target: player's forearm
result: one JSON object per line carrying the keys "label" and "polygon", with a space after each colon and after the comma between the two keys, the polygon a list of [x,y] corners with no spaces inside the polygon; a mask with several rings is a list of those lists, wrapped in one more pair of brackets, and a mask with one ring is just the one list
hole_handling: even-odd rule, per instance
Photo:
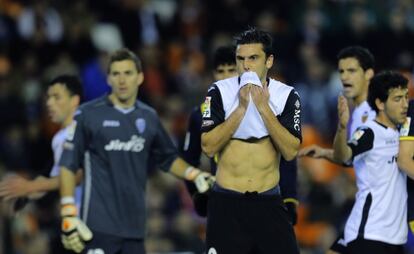
{"label": "player's forearm", "polygon": [[345,128],[338,126],[338,128],[335,135],[333,147],[334,151],[333,152],[333,159],[334,161],[338,161],[340,163],[344,163],[348,162],[352,155],[352,151],[351,150],[347,144],[346,140],[347,138],[346,128]]}
{"label": "player's forearm", "polygon": [[62,167],[60,172],[59,179],[60,191],[60,195],[61,197],[65,197],[74,196],[74,191],[76,183],[76,178],[74,173],[68,169],[64,167]]}
{"label": "player's forearm", "polygon": [[191,167],[191,165],[189,164],[180,157],[176,157],[178,158],[172,163],[170,170],[170,173],[180,178],[185,179],[185,172],[188,167]]}
{"label": "player's forearm", "polygon": [[201,139],[201,144],[203,152],[207,154],[209,157],[213,157],[217,153],[226,145],[236,131],[240,124],[245,114],[246,110],[242,107],[238,107],[229,117],[226,121],[216,127],[208,132],[202,134]]}
{"label": "player's forearm", "polygon": [[342,164],[340,165],[344,164],[340,161],[336,159],[335,160],[334,154],[334,150],[332,149],[323,149],[323,151],[322,158],[323,158],[331,162],[337,164]]}
{"label": "player's forearm", "polygon": [[271,107],[267,107],[260,111],[261,116],[266,127],[268,131],[273,143],[277,150],[281,153],[285,160],[289,161],[295,158],[299,150],[300,146],[300,140],[289,132],[279,121],[270,108]]}
{"label": "player's forearm", "polygon": [[30,191],[31,193],[38,192],[45,192],[57,190],[59,189],[59,178],[57,177],[50,177],[52,178],[41,176],[37,176],[31,183]]}

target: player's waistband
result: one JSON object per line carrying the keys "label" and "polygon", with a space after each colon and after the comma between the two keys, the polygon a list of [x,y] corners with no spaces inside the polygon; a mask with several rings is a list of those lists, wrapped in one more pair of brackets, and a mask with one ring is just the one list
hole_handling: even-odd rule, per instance
{"label": "player's waistband", "polygon": [[280,190],[280,186],[278,185],[270,189],[263,192],[258,193],[257,191],[249,192],[248,191],[244,192],[244,193],[233,190],[227,189],[222,187],[217,183],[215,183],[212,189],[215,192],[225,193],[230,194],[244,196],[280,196],[281,192]]}

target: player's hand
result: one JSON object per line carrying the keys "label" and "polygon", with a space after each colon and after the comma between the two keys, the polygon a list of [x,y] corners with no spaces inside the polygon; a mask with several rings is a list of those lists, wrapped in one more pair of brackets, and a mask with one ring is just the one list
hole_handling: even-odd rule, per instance
{"label": "player's hand", "polygon": [[66,249],[71,250],[79,254],[85,247],[85,242],[92,240],[93,235],[89,228],[77,217],[77,210],[75,204],[64,204],[61,209],[62,223],[61,227],[62,233],[62,241],[63,245]]}
{"label": "player's hand", "polygon": [[288,199],[283,201],[287,209],[288,214],[289,214],[292,225],[296,225],[297,221],[297,203],[299,203],[295,200]]}
{"label": "player's hand", "polygon": [[257,85],[252,85],[251,92],[252,99],[258,110],[260,112],[261,110],[269,105],[269,101],[270,95],[269,90],[267,85],[262,86],[264,87],[255,86]]}
{"label": "player's hand", "polygon": [[193,181],[199,193],[204,193],[211,189],[211,188],[214,184],[215,180],[215,177],[209,173],[193,167],[188,167],[185,172],[185,176],[184,176],[186,180]]}
{"label": "player's hand", "polygon": [[297,156],[300,157],[308,156],[314,158],[324,158],[326,154],[326,149],[314,144],[315,145],[313,145],[300,149]]}
{"label": "player's hand", "polygon": [[30,192],[30,180],[28,180],[20,176],[16,175],[12,175],[5,178],[0,182],[0,197],[4,197],[4,200],[9,200],[15,198],[23,197],[27,196]]}
{"label": "player's hand", "polygon": [[337,104],[338,111],[339,127],[343,129],[346,129],[348,123],[350,118],[349,108],[348,106],[347,99],[342,95],[341,94],[338,98],[338,106]]}
{"label": "player's hand", "polygon": [[242,108],[247,109],[250,99],[250,95],[251,87],[254,86],[249,84],[244,86],[239,90],[239,104]]}

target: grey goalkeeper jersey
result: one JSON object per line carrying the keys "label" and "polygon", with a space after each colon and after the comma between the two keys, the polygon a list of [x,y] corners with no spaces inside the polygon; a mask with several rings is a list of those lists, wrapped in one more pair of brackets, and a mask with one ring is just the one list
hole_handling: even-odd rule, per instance
{"label": "grey goalkeeper jersey", "polygon": [[137,101],[134,108],[127,112],[122,112],[114,107],[106,95],[81,106],[76,114],[74,123],[68,133],[60,163],[60,165],[66,167],[74,172],[79,168],[84,168],[85,172],[83,197],[81,217],[91,229],[100,232],[127,238],[144,238],[145,232],[145,194],[148,165],[154,165],[167,172],[177,156],[177,150],[162,125],[155,110],[141,102]]}

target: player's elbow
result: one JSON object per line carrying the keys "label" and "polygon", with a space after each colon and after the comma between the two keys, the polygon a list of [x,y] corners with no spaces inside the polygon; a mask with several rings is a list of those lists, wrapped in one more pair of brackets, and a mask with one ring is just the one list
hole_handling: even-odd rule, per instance
{"label": "player's elbow", "polygon": [[214,146],[209,138],[206,133],[203,133],[201,137],[201,147],[203,152],[209,157],[213,157],[217,151],[216,151]]}
{"label": "player's elbow", "polygon": [[298,154],[298,150],[294,150],[292,149],[293,150],[282,154],[284,159],[287,161],[291,161],[296,158],[297,154]]}

